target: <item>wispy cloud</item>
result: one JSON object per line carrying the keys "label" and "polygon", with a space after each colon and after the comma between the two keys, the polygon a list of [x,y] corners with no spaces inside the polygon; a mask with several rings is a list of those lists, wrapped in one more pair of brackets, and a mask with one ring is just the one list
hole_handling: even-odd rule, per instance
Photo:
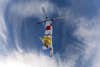
{"label": "wispy cloud", "polygon": [[7,0],[0,0],[0,47],[1,45],[0,49],[0,53],[3,53],[3,51],[7,50],[5,49],[7,44],[7,37],[8,33],[6,32],[8,32],[6,26],[6,24],[4,18],[4,12],[6,5],[5,4],[9,1]]}
{"label": "wispy cloud", "polygon": [[27,2],[29,1],[21,3],[19,2],[20,3],[16,3],[12,4],[11,9],[12,14],[13,13],[17,13],[18,15],[27,16],[39,16],[43,15],[43,13],[41,9],[41,7],[44,7],[46,10],[47,14],[53,11],[53,10],[54,5],[53,4],[48,2],[49,1],[40,1],[36,0],[38,1],[31,1]]}
{"label": "wispy cloud", "polygon": [[[87,62],[90,60],[92,60],[92,61],[89,62],[92,63],[93,66],[91,67],[99,67],[100,65],[98,64],[100,61],[99,57],[97,56],[100,56],[100,54],[98,52],[100,51],[99,48],[100,50],[99,42],[100,38],[100,34],[99,27],[100,29],[99,25],[100,27],[100,22],[99,18],[100,16],[98,16],[99,14],[94,18],[92,19],[91,20],[86,18],[86,17],[79,18],[80,22],[79,20],[78,27],[75,33],[77,37],[81,37],[80,36],[85,39],[83,40],[86,45],[85,46],[83,63],[87,64],[87,65],[89,64],[84,62],[88,61]],[[91,59],[95,59],[93,60]]]}

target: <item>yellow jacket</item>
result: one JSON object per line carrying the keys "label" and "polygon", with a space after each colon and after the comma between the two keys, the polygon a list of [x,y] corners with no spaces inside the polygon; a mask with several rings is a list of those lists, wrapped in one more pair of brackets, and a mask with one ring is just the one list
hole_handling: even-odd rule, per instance
{"label": "yellow jacket", "polygon": [[43,44],[44,46],[48,46],[52,45],[52,37],[46,36],[45,36],[41,39],[43,40]]}

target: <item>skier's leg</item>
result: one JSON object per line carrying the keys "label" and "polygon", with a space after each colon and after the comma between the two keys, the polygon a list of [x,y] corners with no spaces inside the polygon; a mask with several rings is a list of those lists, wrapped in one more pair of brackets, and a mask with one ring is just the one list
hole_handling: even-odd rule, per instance
{"label": "skier's leg", "polygon": [[53,55],[53,47],[50,47],[50,57],[54,56]]}

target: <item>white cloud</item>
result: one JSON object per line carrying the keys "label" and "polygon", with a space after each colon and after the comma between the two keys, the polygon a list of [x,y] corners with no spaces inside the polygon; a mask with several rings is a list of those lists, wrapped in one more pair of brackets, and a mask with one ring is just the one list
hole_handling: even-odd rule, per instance
{"label": "white cloud", "polygon": [[[0,57],[0,66],[5,67],[73,67],[75,63],[75,57],[71,58],[70,57],[68,62],[64,62],[64,60],[62,63],[60,59],[56,57],[57,58],[53,57],[52,58],[47,56],[46,56],[42,54],[38,55],[40,54],[34,53],[21,53],[15,52],[7,56],[4,56]],[[56,58],[58,59],[60,60],[56,60]]]}
{"label": "white cloud", "polygon": [[83,40],[85,44],[84,58],[83,62],[85,60],[86,61],[90,60],[93,55],[95,57],[93,58],[92,59],[91,64],[92,62],[92,67],[100,67],[100,63],[99,65],[100,60],[99,55],[100,57],[100,52],[99,54],[100,48],[100,44],[99,46],[100,40],[99,42],[100,38],[100,30],[99,32],[100,26],[100,18],[99,20],[100,16],[96,16],[96,17],[91,19],[91,20],[84,17],[80,18],[77,19],[80,20],[77,25],[78,27],[75,33],[73,34],[80,38],[81,37],[85,39]]}
{"label": "white cloud", "polygon": [[43,12],[41,11],[41,7],[44,6],[46,10],[47,14],[53,11],[53,7],[54,7],[52,3],[51,5],[51,3],[47,1],[43,1],[41,2],[37,0],[38,1],[32,1],[20,3],[21,2],[12,4],[11,8],[11,12],[16,14],[17,12],[18,15],[25,16],[39,16],[43,15]]}

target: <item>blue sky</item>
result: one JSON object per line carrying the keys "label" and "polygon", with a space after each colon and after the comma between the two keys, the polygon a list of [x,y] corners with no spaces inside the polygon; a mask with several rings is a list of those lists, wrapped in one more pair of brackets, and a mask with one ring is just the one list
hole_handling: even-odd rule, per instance
{"label": "blue sky", "polygon": [[[91,47],[93,46],[87,45],[92,43],[98,42],[99,36],[97,33],[100,33],[98,32],[99,18],[98,20],[100,13],[99,4],[99,0],[8,0],[6,6],[3,10],[2,8],[4,14],[3,17],[4,17],[5,25],[1,22],[1,25],[4,25],[0,31],[2,35],[3,33],[2,31],[4,26],[5,27],[7,28],[6,32],[8,33],[5,35],[7,39],[7,44],[6,49],[10,52],[17,51],[21,52],[20,51],[27,53],[35,52],[38,54],[44,54],[44,55],[49,57],[49,53],[48,55],[49,50],[46,51],[42,50],[42,44],[40,40],[40,37],[42,37],[44,32],[44,24],[37,24],[37,22],[44,19],[44,16],[41,10],[41,6],[44,6],[46,9],[47,15],[52,18],[53,17],[64,15],[66,17],[63,19],[59,19],[53,22],[53,39],[54,55],[58,61],[60,59],[56,56],[59,56],[61,60],[60,61],[65,63],[67,62],[71,63],[68,61],[71,57],[71,60],[69,61],[73,60],[73,62],[74,66],[71,67],[92,67],[91,66],[93,59],[91,60],[94,56],[96,48]],[[97,38],[94,40],[92,39]],[[2,51],[4,51],[3,48]],[[66,67],[66,66],[67,65],[63,66]],[[6,42],[5,40],[4,42]],[[70,67],[72,66],[68,66]]]}

